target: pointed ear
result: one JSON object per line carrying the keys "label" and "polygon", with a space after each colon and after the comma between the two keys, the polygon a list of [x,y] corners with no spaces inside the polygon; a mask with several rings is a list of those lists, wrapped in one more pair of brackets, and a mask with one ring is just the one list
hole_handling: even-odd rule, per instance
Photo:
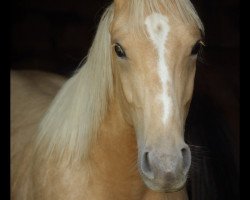
{"label": "pointed ear", "polygon": [[123,5],[125,2],[126,1],[128,0],[114,0],[115,8],[116,8],[120,9]]}

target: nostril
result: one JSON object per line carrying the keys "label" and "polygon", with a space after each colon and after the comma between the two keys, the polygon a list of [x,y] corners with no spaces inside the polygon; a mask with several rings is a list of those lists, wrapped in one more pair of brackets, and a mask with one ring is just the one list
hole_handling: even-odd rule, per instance
{"label": "nostril", "polygon": [[147,178],[151,179],[155,178],[154,177],[150,164],[149,157],[149,152],[145,152],[142,157],[141,168],[143,173]]}
{"label": "nostril", "polygon": [[189,169],[191,162],[191,155],[190,151],[188,147],[184,147],[186,148],[182,148],[181,151],[183,159],[183,164],[184,172],[187,173]]}
{"label": "nostril", "polygon": [[150,168],[149,158],[148,154],[149,154],[147,151],[145,154],[144,152],[143,161],[143,170],[146,172],[151,172],[151,166]]}

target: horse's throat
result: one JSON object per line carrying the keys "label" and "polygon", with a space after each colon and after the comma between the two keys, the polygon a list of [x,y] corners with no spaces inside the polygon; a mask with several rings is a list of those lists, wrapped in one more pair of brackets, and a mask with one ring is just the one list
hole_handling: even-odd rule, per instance
{"label": "horse's throat", "polygon": [[140,191],[143,184],[140,177],[137,166],[137,148],[136,139],[133,127],[129,126],[123,119],[120,111],[117,106],[114,105],[109,108],[109,110],[100,128],[97,139],[95,143],[92,148],[90,156],[93,163],[92,169],[96,181],[105,181],[105,185],[108,186],[116,187],[115,185],[121,189],[121,184],[125,184],[123,186],[124,190],[129,190],[133,192],[134,188],[130,188],[133,182],[136,182],[138,186],[138,191]]}

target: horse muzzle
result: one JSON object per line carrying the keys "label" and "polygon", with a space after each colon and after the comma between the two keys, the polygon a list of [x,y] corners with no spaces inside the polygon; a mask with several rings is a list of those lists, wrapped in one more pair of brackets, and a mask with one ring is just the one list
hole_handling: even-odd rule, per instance
{"label": "horse muzzle", "polygon": [[149,151],[146,150],[147,148],[139,154],[140,159],[140,163],[139,170],[146,185],[151,189],[155,191],[168,192],[174,192],[179,190],[183,188],[186,182],[187,176],[191,163],[191,155],[190,148],[185,144],[182,148],[169,150],[164,151],[157,149]]}

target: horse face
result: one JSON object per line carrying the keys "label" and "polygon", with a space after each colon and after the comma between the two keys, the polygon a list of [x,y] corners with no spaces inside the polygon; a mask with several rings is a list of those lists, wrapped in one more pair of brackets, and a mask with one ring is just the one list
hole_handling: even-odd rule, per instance
{"label": "horse face", "polygon": [[157,191],[175,191],[181,189],[185,184],[187,175],[191,162],[191,155],[189,147],[184,141],[184,126],[192,95],[197,54],[196,53],[197,43],[200,39],[200,31],[195,25],[187,24],[183,24],[167,15],[164,11],[160,13],[147,13],[141,27],[141,34],[138,35],[136,31],[127,22],[129,11],[128,3],[123,3],[123,9],[117,8],[115,12],[115,16],[110,29],[113,46],[113,66],[117,74],[116,84],[117,90],[122,93],[124,98],[120,99],[126,121],[134,126],[136,134],[138,146],[138,156],[139,170],[146,185],[150,188]]}

